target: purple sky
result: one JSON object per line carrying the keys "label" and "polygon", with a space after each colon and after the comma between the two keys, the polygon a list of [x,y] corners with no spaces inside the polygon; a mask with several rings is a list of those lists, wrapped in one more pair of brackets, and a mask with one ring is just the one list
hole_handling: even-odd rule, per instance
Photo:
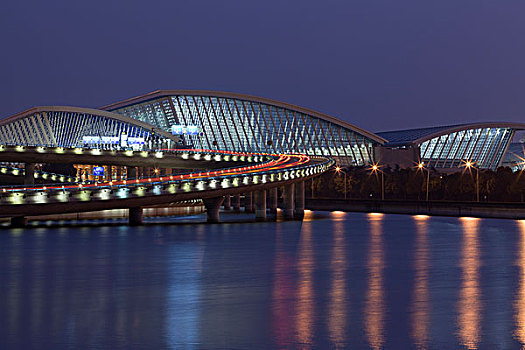
{"label": "purple sky", "polygon": [[247,0],[175,1],[75,1],[31,1],[3,2],[0,14],[0,118],[37,105],[66,105],[95,107],[158,89],[210,89],[251,94],[285,101],[327,113],[372,131],[491,120],[525,122],[525,0],[452,0],[430,1],[413,0],[311,1],[251,1]]}

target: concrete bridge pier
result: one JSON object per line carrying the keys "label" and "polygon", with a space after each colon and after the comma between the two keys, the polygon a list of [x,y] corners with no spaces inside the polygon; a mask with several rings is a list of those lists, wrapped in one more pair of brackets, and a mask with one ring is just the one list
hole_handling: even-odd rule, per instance
{"label": "concrete bridge pier", "polygon": [[222,204],[224,200],[224,197],[220,196],[222,197],[207,198],[203,200],[207,215],[207,222],[210,223],[219,223],[220,221],[219,209]]}
{"label": "concrete bridge pier", "polygon": [[253,213],[254,211],[253,200],[252,196],[253,198],[252,192],[248,192],[250,193],[245,193],[245,212],[249,213]]}
{"label": "concrete bridge pier", "polygon": [[143,224],[143,212],[142,207],[131,207],[133,208],[129,208],[129,225],[132,226],[138,226]]}
{"label": "concrete bridge pier", "polygon": [[121,166],[117,166],[116,169],[116,180],[118,181],[122,180],[123,167]]}
{"label": "concrete bridge pier", "polygon": [[230,210],[231,208],[231,196],[229,195],[225,195],[223,203],[223,206],[225,210]]}
{"label": "concrete bridge pier", "polygon": [[128,167],[127,170],[127,179],[132,179],[137,177],[137,167]]}
{"label": "concrete bridge pier", "polygon": [[24,181],[24,185],[34,185],[35,181],[34,180],[35,167],[35,163],[25,163],[25,170]]}
{"label": "concrete bridge pier", "polygon": [[266,202],[267,198],[266,194],[266,190],[258,190],[256,191],[255,192],[255,207],[256,221],[266,221],[267,217],[266,216]]}
{"label": "concrete bridge pier", "polygon": [[294,209],[295,185],[296,184],[293,183],[286,185],[284,187],[283,197],[284,201],[284,218],[287,220],[293,220],[294,218]]}
{"label": "concrete bridge pier", "polygon": [[276,220],[277,216],[278,198],[278,189],[279,188],[275,187],[268,190],[268,206],[270,213],[270,219],[275,220]]}
{"label": "concrete bridge pier", "polygon": [[237,194],[233,196],[232,201],[233,210],[236,212],[240,212],[240,194]]}
{"label": "concrete bridge pier", "polygon": [[304,216],[305,204],[305,184],[304,180],[299,182],[295,183],[295,219],[298,220],[303,220]]}
{"label": "concrete bridge pier", "polygon": [[28,220],[26,217],[22,216],[11,217],[11,227],[18,228],[22,228],[27,226]]}
{"label": "concrete bridge pier", "polygon": [[92,165],[88,165],[87,172],[86,180],[91,180],[91,181],[95,179],[95,176],[93,174],[93,170],[94,166]]}

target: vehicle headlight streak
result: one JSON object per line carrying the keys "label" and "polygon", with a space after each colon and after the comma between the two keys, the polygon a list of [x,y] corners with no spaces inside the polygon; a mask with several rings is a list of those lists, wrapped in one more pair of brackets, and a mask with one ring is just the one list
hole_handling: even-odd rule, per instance
{"label": "vehicle headlight streak", "polygon": [[[46,202],[51,193],[54,199],[63,202],[73,198],[83,201],[96,200],[122,199],[129,198],[133,195],[142,197],[151,194],[155,195],[218,189],[235,188],[243,185],[262,184],[310,176],[323,171],[332,165],[333,161],[320,156],[325,162],[307,165],[313,157],[299,154],[288,154],[252,153],[204,150],[177,150],[171,153],[179,154],[184,159],[208,159],[216,161],[236,161],[261,162],[253,165],[209,171],[202,171],[186,174],[156,178],[137,179],[133,181],[126,180],[72,185],[62,185],[34,186],[26,188],[14,187],[2,189],[2,193],[11,192],[14,196],[8,201],[14,204],[29,203],[24,200],[26,193],[41,191],[42,204]],[[156,152],[157,157],[164,153]],[[146,152],[142,152],[141,156],[145,156]],[[172,150],[158,150],[162,151],[174,151]],[[116,191],[111,190],[112,186]]]}

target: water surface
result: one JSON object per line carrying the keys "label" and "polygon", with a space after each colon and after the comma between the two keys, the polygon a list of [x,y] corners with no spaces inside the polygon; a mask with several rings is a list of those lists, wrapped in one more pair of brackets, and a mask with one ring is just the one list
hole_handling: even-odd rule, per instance
{"label": "water surface", "polygon": [[140,227],[109,225],[0,229],[0,347],[27,349],[96,348],[195,349],[224,348],[234,349],[303,348],[403,349],[418,348],[514,349],[525,345],[525,221],[347,213],[308,213],[305,222],[198,224],[150,224]]}

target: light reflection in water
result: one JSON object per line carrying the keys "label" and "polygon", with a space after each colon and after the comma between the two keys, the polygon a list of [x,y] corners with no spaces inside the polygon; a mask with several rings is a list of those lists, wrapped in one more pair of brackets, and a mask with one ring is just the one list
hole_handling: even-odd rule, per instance
{"label": "light reflection in water", "polygon": [[314,218],[314,212],[313,212],[310,210],[305,209],[304,212],[304,216],[303,221],[312,221]]}
{"label": "light reflection in water", "polygon": [[480,262],[478,229],[480,220],[476,218],[470,218],[462,217],[461,222],[463,231],[462,254],[461,258],[462,278],[461,288],[458,307],[458,324],[460,341],[462,346],[469,349],[477,349],[480,337],[480,327],[481,303],[480,298],[479,275]]}
{"label": "light reflection in water", "polygon": [[382,234],[382,224],[383,214],[375,213],[367,214],[370,225],[370,245],[368,256],[368,287],[365,308],[365,329],[369,345],[373,349],[381,349],[384,344],[384,328],[385,308],[383,280],[384,258],[384,250]]}
{"label": "light reflection in water", "polygon": [[[200,300],[202,291],[201,280],[202,267],[205,253],[204,249],[205,245],[197,241],[195,244],[177,245],[170,245],[168,258],[166,262],[167,274],[170,279],[167,286],[166,307],[166,337],[167,345],[172,349],[176,349],[180,348],[181,344],[194,344],[198,342],[200,338],[199,329],[199,315],[201,308]],[[203,226],[200,225],[192,229],[198,240],[202,240]],[[182,275],[180,271],[186,271]]]}
{"label": "light reflection in water", "polygon": [[347,307],[346,274],[346,263],[344,222],[336,219],[334,222],[334,235],[331,264],[332,276],[329,304],[328,327],[330,338],[335,344],[345,343],[346,339],[345,334],[347,314]]}
{"label": "light reflection in water", "polygon": [[11,233],[11,237],[9,249],[6,250],[7,256],[7,264],[8,268],[7,299],[6,303],[7,307],[7,327],[9,331],[9,334],[17,334],[21,331],[17,327],[20,323],[20,317],[21,293],[20,293],[22,281],[22,275],[21,271],[22,263],[21,255],[22,247],[22,239],[21,235],[23,231],[22,229],[14,229]]}
{"label": "light reflection in water", "polygon": [[312,223],[302,223],[301,236],[298,251],[298,274],[297,301],[296,328],[297,342],[303,344],[312,344],[314,316],[314,297],[313,282],[314,262],[312,236]]}
{"label": "light reflection in water", "polygon": [[519,220],[518,224],[520,231],[520,236],[519,255],[517,263],[520,269],[520,273],[519,290],[515,302],[515,330],[514,335],[523,345],[525,342],[525,220]]}
{"label": "light reflection in water", "polygon": [[429,254],[428,231],[428,216],[420,215],[414,216],[416,227],[416,239],[414,257],[414,271],[415,269],[411,323],[412,335],[416,347],[421,348],[427,348],[430,306],[428,279],[429,267]]}
{"label": "light reflection in water", "polygon": [[276,225],[276,248],[274,268],[274,278],[272,292],[272,313],[273,317],[272,324],[272,332],[274,336],[274,340],[279,348],[286,348],[293,336],[293,331],[289,320],[292,319],[292,306],[289,301],[294,291],[294,289],[291,278],[292,270],[293,265],[291,259],[286,252],[283,240],[282,225]]}

